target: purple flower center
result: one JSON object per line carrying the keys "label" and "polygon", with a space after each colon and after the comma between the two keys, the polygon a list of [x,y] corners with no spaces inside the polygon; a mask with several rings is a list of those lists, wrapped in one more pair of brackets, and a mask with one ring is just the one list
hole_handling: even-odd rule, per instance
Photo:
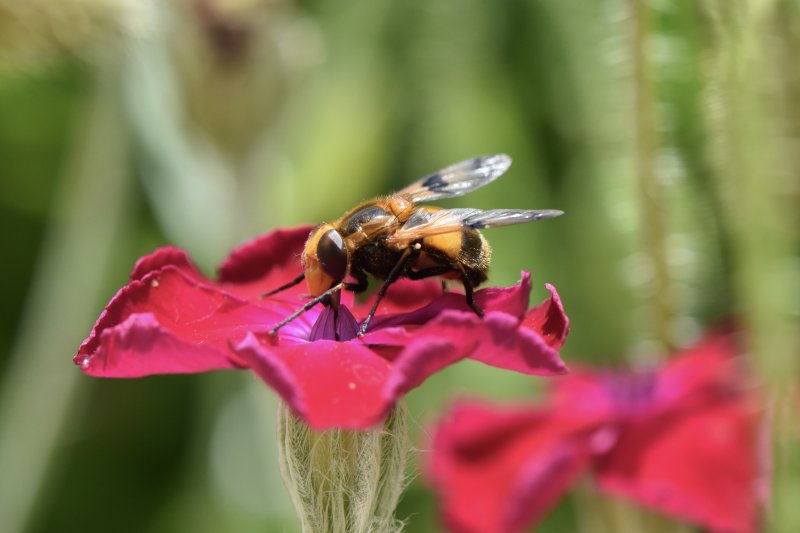
{"label": "purple flower center", "polygon": [[342,305],[336,310],[326,306],[322,311],[313,325],[309,334],[309,341],[325,340],[348,341],[356,337],[359,326],[357,321],[347,307]]}
{"label": "purple flower center", "polygon": [[606,372],[600,375],[600,379],[604,384],[613,403],[620,413],[624,415],[633,415],[638,414],[650,408],[653,403],[657,376],[654,371],[646,370],[635,370],[637,371],[614,372]]}

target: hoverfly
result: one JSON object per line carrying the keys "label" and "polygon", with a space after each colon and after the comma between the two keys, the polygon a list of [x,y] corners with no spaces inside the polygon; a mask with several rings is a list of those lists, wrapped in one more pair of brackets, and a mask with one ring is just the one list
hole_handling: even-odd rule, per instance
{"label": "hoverfly", "polygon": [[276,325],[270,332],[274,335],[279,329],[319,303],[338,309],[341,291],[364,292],[368,286],[367,273],[383,281],[371,310],[361,325],[357,335],[364,334],[389,286],[402,277],[418,280],[436,276],[458,280],[464,284],[466,303],[481,318],[484,313],[474,301],[473,290],[487,279],[491,250],[480,229],[522,223],[559,216],[564,213],[558,210],[480,209],[464,208],[446,209],[429,206],[417,206],[418,203],[461,196],[486,185],[504,173],[512,162],[508,155],[498,154],[468,159],[426,176],[391,195],[362,202],[333,222],[321,224],[312,230],[302,252],[303,273],[288,283],[264,295],[268,297],[305,281],[312,298],[301,308]]}

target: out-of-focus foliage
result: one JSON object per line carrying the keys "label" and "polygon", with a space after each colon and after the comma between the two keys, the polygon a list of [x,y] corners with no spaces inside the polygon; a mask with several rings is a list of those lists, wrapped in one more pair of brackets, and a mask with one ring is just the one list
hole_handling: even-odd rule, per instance
{"label": "out-of-focus foliage", "polygon": [[3,0],[0,4],[0,61],[22,68],[33,68],[44,62],[57,61],[59,56],[66,52],[89,54],[97,53],[107,39],[141,36],[149,26],[153,8],[153,0],[33,0],[22,2]]}
{"label": "out-of-focus foliage", "polygon": [[[796,434],[798,279],[798,163],[800,8],[795,0],[706,0],[691,2],[601,0],[407,1],[173,0],[169,2],[0,0],[0,208],[2,263],[0,317],[0,521],[4,531],[122,531],[141,532],[294,531],[297,525],[278,473],[274,437],[275,398],[258,382],[237,373],[124,381],[89,380],[72,367],[71,357],[104,304],[124,281],[135,258],[166,242],[187,248],[209,271],[234,244],[269,228],[332,219],[359,200],[388,191],[454,161],[482,153],[507,152],[515,161],[509,173],[489,187],[443,205],[563,209],[567,214],[559,219],[485,232],[494,249],[491,284],[507,284],[528,268],[536,285],[556,283],[573,322],[564,360],[614,364],[633,357],[645,364],[667,345],[686,345],[703,326],[736,313],[749,332],[753,356],[772,394],[776,441],[773,530],[789,531],[800,522],[795,502],[800,496]],[[414,437],[424,454],[427,422],[457,393],[521,399],[535,394],[541,381],[464,362],[409,395]],[[435,501],[416,477],[399,508],[411,531],[437,531]],[[558,507],[542,529],[549,531],[591,530],[596,496],[581,494]],[[642,150],[641,98],[650,99],[653,151]],[[635,77],[638,51],[647,76]],[[655,181],[645,186],[640,168],[648,169]],[[660,267],[667,275],[664,285],[653,282]]]}

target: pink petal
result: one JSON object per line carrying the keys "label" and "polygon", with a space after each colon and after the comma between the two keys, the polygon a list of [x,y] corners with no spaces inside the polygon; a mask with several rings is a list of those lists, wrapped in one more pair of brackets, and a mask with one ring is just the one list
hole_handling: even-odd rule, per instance
{"label": "pink petal", "polygon": [[196,280],[204,280],[205,278],[197,269],[186,252],[179,248],[171,246],[167,246],[158,249],[151,253],[140,258],[136,263],[130,276],[130,281],[140,280],[146,275],[154,271],[160,270],[166,266],[172,266],[177,268]]}
{"label": "pink petal", "polygon": [[743,387],[749,386],[744,378],[746,374],[741,361],[735,357],[740,351],[737,335],[722,329],[708,334],[691,347],[683,350],[667,362],[659,377],[657,394],[662,403],[680,402],[688,407],[691,400],[704,402],[709,394],[729,395],[739,393]]}
{"label": "pink petal", "polygon": [[629,420],[614,450],[598,463],[599,478],[603,486],[673,516],[695,522],[712,531],[749,532],[758,530],[761,509],[766,498],[766,472],[760,448],[761,418],[755,396],[735,355],[737,351],[736,336],[721,330],[712,333],[668,362],[657,376],[651,408]]}
{"label": "pink petal", "polygon": [[[465,297],[462,293],[450,292],[444,294],[440,295],[424,305],[419,306],[408,312],[375,317],[370,326],[370,332],[389,327],[424,324],[448,310],[458,310],[476,316],[467,304]],[[478,306],[486,312],[497,311],[505,313],[518,318],[522,317],[527,307],[530,290],[530,274],[522,271],[520,283],[505,288],[493,287],[480,290],[475,293],[475,299]],[[406,284],[412,284],[420,282],[404,280]]]}
{"label": "pink petal", "polygon": [[438,336],[431,331],[430,334],[415,336],[409,340],[407,344],[396,357],[393,362],[391,375],[384,389],[384,396],[389,403],[395,401],[410,390],[418,386],[431,375],[448,366],[467,357],[476,345],[476,341],[467,338],[449,337],[446,332],[441,331],[442,335]]}
{"label": "pink petal", "polygon": [[[383,316],[387,316],[406,313],[427,305],[443,294],[441,283],[435,280],[411,280],[404,278],[399,280],[390,286],[375,315],[377,321]],[[358,316],[367,316],[377,296],[375,291],[364,300],[354,303],[352,311]]]}
{"label": "pink petal", "polygon": [[277,347],[261,341],[254,335],[250,334],[233,349],[263,380],[277,391],[286,402],[316,430],[335,428],[366,429],[379,422],[388,412],[392,404],[385,399],[382,390],[391,370],[388,362],[361,344],[354,342],[338,342],[322,340],[311,343],[289,347]]}
{"label": "pink petal", "polygon": [[[221,265],[218,270],[219,279],[225,290],[249,298],[257,298],[261,295],[279,287],[293,279],[302,272],[301,255],[304,244],[312,228],[307,226],[297,228],[276,230],[256,238],[235,249]],[[297,300],[300,294],[307,290],[305,283],[302,282],[295,287],[270,298],[276,300]]]}
{"label": "pink petal", "polygon": [[524,327],[517,327],[516,320],[503,313],[488,313],[484,318],[481,324],[481,328],[474,328],[474,332],[480,335],[481,342],[470,357],[495,367],[518,371],[522,373],[548,376],[567,373],[567,367],[560,358],[558,352],[546,344],[538,334]]}
{"label": "pink petal", "polygon": [[[413,342],[423,344],[427,342],[440,347],[442,354],[441,361],[447,361],[451,354],[458,353],[497,367],[509,369],[529,374],[552,375],[566,373],[566,367],[559,357],[557,352],[533,327],[520,327],[519,319],[526,309],[530,287],[529,273],[523,272],[521,283],[507,288],[491,288],[476,292],[476,299],[486,312],[484,319],[479,318],[467,306],[462,294],[446,293],[421,309],[403,314],[376,318],[364,339],[368,344],[390,346],[406,346]],[[567,332],[567,321],[554,288],[549,287],[553,295],[542,307],[549,305],[547,313],[543,314],[553,323],[560,319],[564,327],[558,334],[562,344]],[[402,387],[414,387],[414,380],[410,380]],[[398,363],[404,352],[397,356]]]}
{"label": "pink petal", "polygon": [[80,352],[75,357],[75,361],[87,375],[102,377],[132,378],[156,374],[183,373],[197,373],[211,370],[239,368],[227,355],[225,350],[211,345],[204,346],[188,342],[166,329],[161,327],[154,315],[147,313],[138,313],[131,315],[117,326],[102,331],[97,347],[93,353]]}
{"label": "pink petal", "polygon": [[259,307],[233,296],[202,284],[174,265],[168,265],[137,278],[117,293],[100,316],[90,335],[79,348],[75,361],[87,374],[110,377],[133,377],[161,373],[197,372],[219,368],[234,368],[242,365],[229,359],[228,340],[241,338],[249,331],[266,331],[278,318],[272,310]]}
{"label": "pink petal", "polygon": [[520,281],[515,285],[507,287],[490,287],[477,292],[475,296],[476,303],[485,311],[496,311],[505,313],[518,318],[522,318],[528,308],[529,299],[531,288],[530,273],[523,270],[520,274]]}
{"label": "pink petal", "polygon": [[569,331],[569,319],[565,313],[559,296],[554,286],[546,283],[546,287],[550,292],[552,296],[538,306],[529,310],[526,315],[522,325],[538,333],[552,349],[559,350],[563,345]]}
{"label": "pink petal", "polygon": [[509,531],[520,531],[530,524],[537,523],[547,515],[574,483],[576,479],[585,469],[589,459],[589,454],[584,440],[577,437],[573,439],[566,439],[561,443],[550,446],[520,465],[519,474],[508,501],[507,523]]}
{"label": "pink petal", "polygon": [[[466,303],[466,299],[462,292],[451,291],[447,293],[442,292],[441,283],[436,280],[426,280],[414,281],[402,278],[390,287],[375,316],[372,329],[394,325],[424,323],[437,315],[444,310],[455,309],[472,312]],[[520,283],[509,287],[491,287],[477,291],[475,295],[476,303],[485,311],[492,310],[505,312],[521,318],[527,308],[530,286],[530,274],[522,271]],[[374,293],[364,302],[355,306],[356,314],[367,315],[375,299]]]}
{"label": "pink petal", "polygon": [[462,533],[508,533],[519,531],[540,519],[566,491],[587,463],[588,455],[585,445],[586,428],[570,425],[568,421],[546,410],[528,407],[494,408],[474,403],[461,403],[452,410],[436,429],[432,447],[433,451],[427,462],[428,476],[442,499],[444,520],[450,530]]}
{"label": "pink petal", "polygon": [[694,522],[711,531],[734,533],[751,533],[759,530],[760,516],[766,490],[765,474],[760,457],[760,431],[759,414],[750,402],[739,400],[712,404],[688,414],[674,414],[640,420],[627,426],[611,453],[598,462],[597,470],[599,483],[606,490],[623,495],[668,515]]}
{"label": "pink petal", "polygon": [[[520,327],[517,318],[502,312],[489,312],[481,319],[470,311],[458,311],[450,310],[442,312],[434,319],[419,327],[393,328],[379,329],[365,336],[364,341],[371,344],[402,345],[407,347],[395,359],[398,363],[410,352],[409,348],[430,344],[441,352],[441,360],[448,360],[456,355],[459,359],[468,357],[496,367],[509,369],[528,374],[545,375],[564,374],[567,370],[557,351],[551,348],[533,331]],[[405,384],[413,388],[414,379]]]}
{"label": "pink petal", "polygon": [[311,226],[303,226],[295,228],[275,230],[255,238],[238,247],[231,252],[228,257],[219,267],[219,278],[221,282],[240,283],[251,282],[266,275],[274,268],[290,263],[300,266],[300,254],[312,228]]}
{"label": "pink petal", "polygon": [[561,410],[573,417],[608,418],[617,416],[618,406],[609,392],[609,384],[600,378],[600,373],[579,368],[571,371],[569,375],[555,378],[551,383],[552,387],[550,396],[551,402]]}

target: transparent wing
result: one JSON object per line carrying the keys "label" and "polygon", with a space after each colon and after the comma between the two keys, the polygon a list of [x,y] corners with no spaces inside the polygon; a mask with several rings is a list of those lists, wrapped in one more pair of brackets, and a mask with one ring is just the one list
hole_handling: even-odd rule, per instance
{"label": "transparent wing", "polygon": [[503,153],[493,155],[477,157],[454,164],[414,182],[397,193],[405,196],[415,203],[430,201],[461,196],[486,185],[504,173],[511,166],[511,158]]}
{"label": "transparent wing", "polygon": [[404,225],[392,235],[386,238],[390,242],[407,242],[434,235],[459,231],[466,227],[477,229],[488,228],[530,222],[542,219],[560,216],[564,212],[557,210],[529,210],[507,209],[484,210],[468,208],[446,209],[431,212],[420,207],[409,219]]}
{"label": "transparent wing", "polygon": [[507,209],[496,209],[494,210],[480,211],[468,217],[464,220],[464,225],[476,229],[496,227],[529,222],[549,218],[553,218],[562,215],[564,211],[556,210],[529,210]]}

